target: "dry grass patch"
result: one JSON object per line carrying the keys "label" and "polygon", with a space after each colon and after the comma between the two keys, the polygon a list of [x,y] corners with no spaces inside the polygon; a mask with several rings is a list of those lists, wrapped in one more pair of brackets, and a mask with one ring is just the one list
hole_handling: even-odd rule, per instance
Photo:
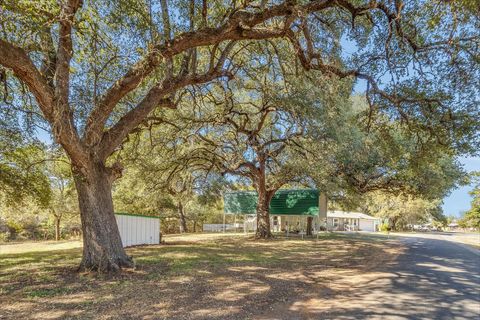
{"label": "dry grass patch", "polygon": [[310,301],[325,301],[338,295],[355,281],[359,274],[374,273],[376,268],[386,265],[395,259],[400,247],[398,243],[380,236],[326,234],[318,239],[289,239],[279,238],[269,241],[257,241],[242,235],[229,236],[215,235],[191,235],[166,237],[167,245],[163,245],[129,248],[128,253],[133,256],[138,266],[113,277],[91,274],[77,274],[75,269],[79,262],[81,249],[1,254],[0,259],[0,319],[31,319],[40,318],[63,319],[146,319],[167,318],[190,319],[242,319],[259,317],[272,307],[301,308]]}

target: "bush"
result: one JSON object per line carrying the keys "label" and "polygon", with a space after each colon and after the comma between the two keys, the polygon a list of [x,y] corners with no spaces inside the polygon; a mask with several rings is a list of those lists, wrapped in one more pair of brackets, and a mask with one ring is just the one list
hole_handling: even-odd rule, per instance
{"label": "bush", "polygon": [[10,233],[8,232],[0,232],[0,243],[4,242],[8,242],[10,239]]}
{"label": "bush", "polygon": [[43,238],[42,233],[41,226],[38,220],[34,217],[29,217],[21,220],[21,231],[19,234],[22,238],[32,240]]}
{"label": "bush", "polygon": [[66,225],[65,225],[63,229],[64,230],[63,235],[64,233],[64,238],[71,239],[79,239],[81,236],[82,231],[81,226],[80,224],[74,223],[70,223]]}
{"label": "bush", "polygon": [[379,230],[382,232],[389,232],[391,229],[387,223],[382,223],[381,225],[380,223]]}
{"label": "bush", "polygon": [[174,218],[165,218],[161,219],[160,227],[162,235],[163,234],[172,234],[179,233],[179,224],[178,219]]}
{"label": "bush", "polygon": [[6,225],[8,229],[9,239],[11,240],[16,238],[18,234],[22,231],[22,227],[21,224],[16,221],[12,220],[8,220],[6,224]]}

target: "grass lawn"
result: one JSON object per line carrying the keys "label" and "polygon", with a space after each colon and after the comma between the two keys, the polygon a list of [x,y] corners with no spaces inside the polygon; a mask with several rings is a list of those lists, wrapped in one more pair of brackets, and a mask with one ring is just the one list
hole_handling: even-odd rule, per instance
{"label": "grass lawn", "polygon": [[75,248],[79,248],[83,245],[80,240],[76,241],[71,241],[67,240],[63,241],[52,241],[36,241],[20,242],[16,242],[0,244],[0,255],[9,254],[17,254],[31,252],[40,252],[49,251],[70,249]]}
{"label": "grass lawn", "polygon": [[324,308],[328,313],[329,302],[352,288],[353,283],[374,278],[384,266],[393,263],[402,248],[399,243],[382,235],[362,235],[324,234],[318,239],[289,239],[279,238],[269,241],[259,241],[240,235],[186,235],[165,237],[166,245],[136,247],[127,249],[128,253],[134,257],[137,267],[112,277],[86,273],[80,274],[74,271],[80,261],[81,249],[78,242],[66,242],[62,244],[46,243],[0,245],[0,319],[160,319],[167,318],[190,319],[269,319],[277,317],[284,318],[291,313],[293,318],[307,308]]}

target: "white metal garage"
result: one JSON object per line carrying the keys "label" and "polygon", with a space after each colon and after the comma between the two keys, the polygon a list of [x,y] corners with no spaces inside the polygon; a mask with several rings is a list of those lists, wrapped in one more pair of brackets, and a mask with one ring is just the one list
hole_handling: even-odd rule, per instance
{"label": "white metal garage", "polygon": [[158,217],[154,217],[141,215],[137,215],[125,213],[115,213],[116,219],[123,245],[125,247],[136,245],[149,244],[159,244],[160,240],[160,221]]}
{"label": "white metal garage", "polygon": [[375,228],[375,220],[371,219],[360,219],[359,222],[359,230],[364,231],[372,231],[370,232],[376,231]]}
{"label": "white metal garage", "polygon": [[380,223],[380,219],[375,217],[370,216],[360,212],[329,211],[327,211],[327,226],[328,230],[335,231],[369,231],[371,232],[378,231],[378,227]]}

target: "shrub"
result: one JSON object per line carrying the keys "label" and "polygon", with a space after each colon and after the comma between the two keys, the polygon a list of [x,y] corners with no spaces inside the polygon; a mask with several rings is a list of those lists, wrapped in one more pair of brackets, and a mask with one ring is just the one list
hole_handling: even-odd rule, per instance
{"label": "shrub", "polygon": [[42,234],[41,230],[41,226],[39,222],[36,218],[30,217],[21,220],[21,232],[19,232],[19,235],[23,238],[32,240],[41,238]]}
{"label": "shrub", "polygon": [[16,221],[12,220],[8,220],[6,224],[6,225],[8,229],[9,239],[15,239],[18,234],[22,231],[22,227],[21,224]]}
{"label": "shrub", "polygon": [[379,230],[382,232],[386,232],[390,231],[390,228],[388,224],[386,223],[382,223],[381,225],[380,223]]}
{"label": "shrub", "polygon": [[7,230],[7,232],[0,232],[0,243],[4,242],[8,242],[10,239],[10,234]]}

